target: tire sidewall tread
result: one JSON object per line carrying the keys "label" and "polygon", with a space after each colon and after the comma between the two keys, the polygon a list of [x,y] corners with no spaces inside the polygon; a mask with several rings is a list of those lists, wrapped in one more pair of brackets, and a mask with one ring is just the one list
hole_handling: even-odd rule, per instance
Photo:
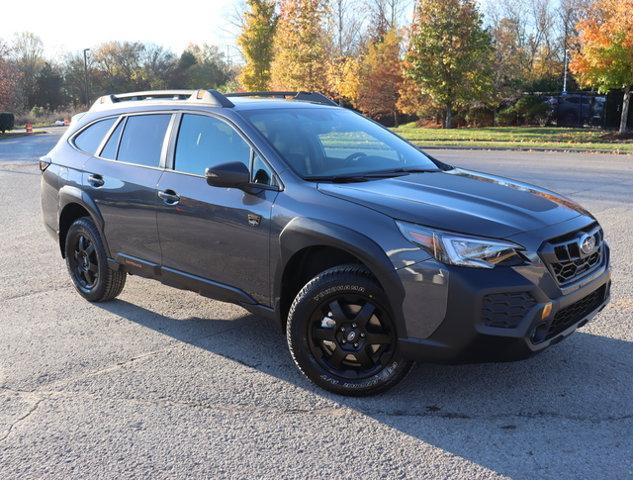
{"label": "tire sidewall tread", "polygon": [[348,379],[336,377],[321,367],[311,353],[308,341],[307,333],[309,318],[314,310],[324,299],[337,293],[360,294],[370,298],[391,315],[388,298],[368,270],[361,265],[348,264],[331,268],[317,275],[302,288],[293,301],[288,314],[287,337],[288,344],[293,360],[304,376],[321,387],[334,393],[351,396],[360,396],[373,395],[387,390],[402,380],[411,369],[412,363],[401,356],[397,350],[391,362],[374,376],[362,379]]}
{"label": "tire sidewall tread", "polygon": [[[126,273],[121,270],[114,270],[109,267],[105,248],[98,229],[90,217],[82,217],[73,222],[66,235],[65,250],[66,264],[74,287],[82,297],[92,302],[102,302],[111,300],[118,296],[122,291],[125,285],[126,277]],[[89,292],[82,290],[76,282],[75,277],[71,270],[70,257],[74,237],[81,233],[89,236],[95,246],[95,251],[98,258],[99,279],[95,288]]]}

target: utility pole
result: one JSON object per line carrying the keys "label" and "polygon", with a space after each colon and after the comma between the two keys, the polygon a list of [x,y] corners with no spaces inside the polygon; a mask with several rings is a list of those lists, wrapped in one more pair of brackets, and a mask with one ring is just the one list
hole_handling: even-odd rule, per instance
{"label": "utility pole", "polygon": [[89,48],[85,48],[84,50],[83,48],[84,68],[84,94],[85,104],[88,105],[89,101],[89,96],[88,77],[88,73],[87,54],[90,50]]}
{"label": "utility pole", "polygon": [[568,70],[568,66],[569,50],[565,48],[564,57],[564,69],[563,88],[562,93],[565,94],[567,93],[567,84]]}

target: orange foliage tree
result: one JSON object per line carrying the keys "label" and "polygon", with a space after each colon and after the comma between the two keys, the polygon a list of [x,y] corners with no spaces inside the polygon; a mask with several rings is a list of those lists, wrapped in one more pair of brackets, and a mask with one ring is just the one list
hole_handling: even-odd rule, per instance
{"label": "orange foliage tree", "polygon": [[627,128],[627,122],[631,91],[633,84],[633,0],[596,0],[594,4],[589,8],[587,16],[577,24],[579,52],[573,56],[570,68],[579,78],[582,84],[598,87],[601,92],[605,92],[615,88],[620,88],[624,90],[620,127],[620,133],[624,133]]}

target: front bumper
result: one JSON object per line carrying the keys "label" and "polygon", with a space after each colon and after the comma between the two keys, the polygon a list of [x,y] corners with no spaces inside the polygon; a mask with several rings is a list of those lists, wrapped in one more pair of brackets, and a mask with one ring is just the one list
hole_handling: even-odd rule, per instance
{"label": "front bumper", "polygon": [[[406,334],[400,336],[399,347],[404,356],[412,360],[441,363],[465,363],[521,360],[561,341],[586,323],[605,307],[610,298],[609,250],[605,243],[606,253],[602,265],[589,276],[566,289],[558,288],[544,266],[511,268],[489,270],[446,266],[430,260],[398,271],[406,293],[403,309]],[[508,322],[491,322],[484,312],[489,312],[490,298],[503,300],[504,296],[519,298],[523,304],[516,306],[510,301],[507,306]],[[552,306],[551,313],[543,318],[543,310],[549,302]]]}

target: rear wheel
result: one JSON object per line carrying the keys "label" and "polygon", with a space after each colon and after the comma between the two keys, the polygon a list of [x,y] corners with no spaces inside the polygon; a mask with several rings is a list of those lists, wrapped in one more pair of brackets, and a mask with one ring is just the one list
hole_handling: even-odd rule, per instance
{"label": "rear wheel", "polygon": [[70,227],[66,236],[65,253],[67,267],[75,288],[83,297],[92,302],[101,302],[111,300],[120,294],[124,287],[126,279],[126,273],[120,269],[116,271],[110,268],[108,264],[105,249],[98,230],[90,218],[84,217],[75,221]]}
{"label": "rear wheel", "polygon": [[287,332],[289,346],[296,364],[309,379],[321,387],[336,393],[356,396],[376,394],[390,388],[401,380],[410,370],[413,363],[401,357],[397,347],[397,335],[386,295],[366,269],[359,265],[345,265],[332,268],[316,276],[299,292],[290,309]]}

